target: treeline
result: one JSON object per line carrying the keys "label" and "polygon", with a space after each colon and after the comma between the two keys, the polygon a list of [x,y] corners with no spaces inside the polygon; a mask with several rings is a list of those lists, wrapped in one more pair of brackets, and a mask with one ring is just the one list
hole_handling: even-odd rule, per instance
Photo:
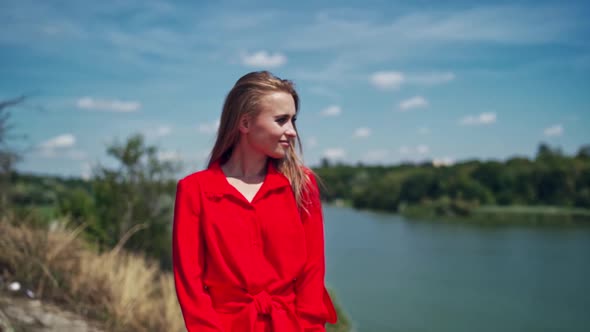
{"label": "treeline", "polygon": [[44,224],[56,219],[67,218],[72,227],[81,227],[86,240],[100,251],[122,248],[132,252],[142,253],[160,262],[161,266],[166,269],[171,268],[171,223],[173,212],[176,179],[180,164],[159,159],[157,147],[148,145],[142,135],[133,135],[123,142],[114,142],[107,149],[107,154],[116,161],[115,167],[95,166],[89,179],[69,178],[42,175],[22,174],[11,171],[9,178],[8,206],[12,210],[29,223]]}
{"label": "treeline", "polygon": [[395,166],[333,165],[326,160],[315,170],[326,185],[322,188],[323,198],[327,201],[344,200],[356,208],[398,212],[408,206],[427,205],[438,202],[453,206],[458,210],[471,208],[483,205],[522,205],[529,206],[544,205],[567,207],[590,208],[590,145],[583,145],[574,156],[564,155],[561,150],[541,143],[534,159],[516,157],[503,161],[467,161],[448,166],[435,166],[430,162],[419,164],[403,164]]}

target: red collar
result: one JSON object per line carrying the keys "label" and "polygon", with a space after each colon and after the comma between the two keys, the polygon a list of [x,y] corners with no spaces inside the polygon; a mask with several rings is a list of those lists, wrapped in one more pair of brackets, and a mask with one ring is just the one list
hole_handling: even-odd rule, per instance
{"label": "red collar", "polygon": [[[239,191],[230,184],[222,170],[219,161],[216,161],[207,168],[211,175],[208,179],[206,188],[203,188],[206,192],[219,195],[230,195],[243,198]],[[267,192],[290,185],[289,180],[281,173],[277,170],[273,162],[269,160],[267,163],[267,172],[263,183],[252,202],[253,203],[258,199],[265,196]]]}

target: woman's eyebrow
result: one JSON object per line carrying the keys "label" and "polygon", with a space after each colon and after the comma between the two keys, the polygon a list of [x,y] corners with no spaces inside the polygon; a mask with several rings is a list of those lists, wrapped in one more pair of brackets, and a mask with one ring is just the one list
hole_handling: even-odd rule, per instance
{"label": "woman's eyebrow", "polygon": [[278,113],[280,114],[275,114],[274,116],[275,118],[286,117],[295,117],[296,115],[297,114],[285,113]]}

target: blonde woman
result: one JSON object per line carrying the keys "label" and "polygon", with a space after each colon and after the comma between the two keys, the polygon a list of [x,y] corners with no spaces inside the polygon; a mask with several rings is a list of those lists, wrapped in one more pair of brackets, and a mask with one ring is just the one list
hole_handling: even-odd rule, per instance
{"label": "blonde woman", "polygon": [[337,318],[333,305],[324,285],[325,268],[323,222],[319,193],[314,174],[301,163],[295,148],[301,145],[295,124],[299,109],[299,98],[292,82],[263,71],[249,73],[239,79],[226,97],[216,140],[207,169],[189,175],[178,182],[175,207],[173,241],[174,273],[177,294],[188,332],[223,331],[324,331],[326,322],[335,323]]}

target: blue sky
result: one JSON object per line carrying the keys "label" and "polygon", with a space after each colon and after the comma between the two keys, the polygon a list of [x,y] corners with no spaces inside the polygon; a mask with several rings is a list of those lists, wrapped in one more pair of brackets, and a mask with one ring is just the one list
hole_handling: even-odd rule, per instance
{"label": "blue sky", "polygon": [[581,145],[590,143],[590,19],[590,5],[585,1],[315,1],[282,2],[246,1],[231,2],[163,1],[55,1],[3,0],[0,4],[0,100],[26,94],[31,96],[23,107],[13,109],[12,121],[16,133],[29,136],[18,144],[29,148],[18,168],[22,171],[86,177],[95,163],[112,163],[105,154],[106,146],[116,139],[122,140],[134,133],[144,133],[148,141],[161,147],[161,158],[183,160],[186,173],[202,168],[209,153],[225,95],[238,78],[249,71],[265,69],[295,82],[303,103],[298,123],[307,165],[317,165],[322,157],[353,163],[384,164],[428,160],[450,163],[472,158],[503,160],[514,155],[533,157],[540,142],[546,142],[572,155]]}

